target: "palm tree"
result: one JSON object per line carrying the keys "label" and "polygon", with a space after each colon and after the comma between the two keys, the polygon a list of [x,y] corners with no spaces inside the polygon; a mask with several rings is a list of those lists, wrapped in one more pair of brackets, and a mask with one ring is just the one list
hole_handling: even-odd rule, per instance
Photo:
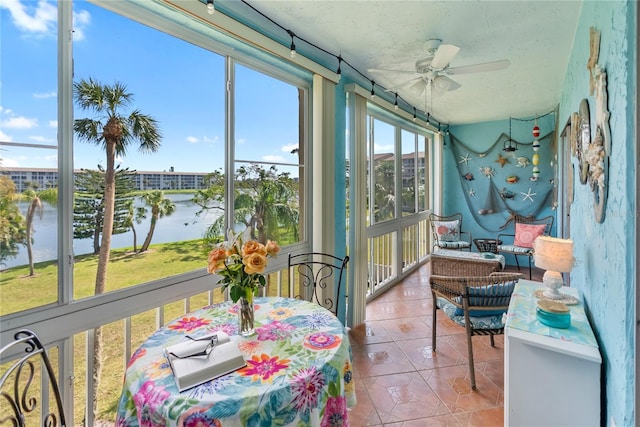
{"label": "palm tree", "polygon": [[[120,111],[129,107],[133,100],[133,95],[128,92],[124,84],[117,82],[112,85],[104,85],[89,77],[89,81],[83,79],[74,84],[74,99],[81,109],[95,113],[95,118],[76,119],[74,123],[74,131],[79,140],[102,146],[106,152],[106,160],[104,198],[105,202],[102,236],[99,254],[95,285],[95,295],[100,294],[106,291],[107,267],[109,262],[112,231],[114,220],[115,192],[115,156],[124,156],[129,145],[138,140],[141,152],[156,152],[160,147],[161,134],[156,120],[136,109],[125,115]],[[93,374],[94,380],[94,396],[97,396],[101,370],[102,341],[100,327],[95,332],[95,341],[94,348],[95,354]],[[96,414],[97,402],[94,398],[92,414]]]}
{"label": "palm tree", "polygon": [[50,189],[41,191],[37,191],[33,189],[28,189],[22,193],[23,197],[28,201],[30,201],[26,214],[26,242],[29,266],[29,276],[35,276],[33,254],[33,222],[35,214],[42,220],[44,209],[43,201],[53,205],[55,205],[57,198],[57,191],[54,189]]}
{"label": "palm tree", "polygon": [[125,202],[126,212],[127,215],[124,221],[124,225],[130,228],[133,234],[133,253],[137,252],[137,232],[135,228],[134,222],[140,224],[146,217],[147,212],[145,207],[135,207],[135,199],[130,199]]}
{"label": "palm tree", "polygon": [[[265,169],[261,166],[253,164],[247,167],[241,166],[235,173],[234,224],[242,224],[249,230],[251,238],[265,244],[268,239],[280,241],[290,233],[295,242],[298,238],[299,213],[297,187],[295,181],[285,172],[278,172],[275,166]],[[212,209],[224,210],[224,200],[225,178],[223,173],[216,171],[208,176],[208,188],[196,192],[192,201],[202,208],[197,215]],[[218,241],[224,237],[225,215],[219,217],[210,225],[205,234],[205,240]]]}
{"label": "palm tree", "polygon": [[150,245],[156,224],[159,218],[172,215],[175,211],[176,207],[174,203],[169,199],[164,197],[164,193],[159,190],[144,193],[141,198],[147,206],[151,207],[150,227],[147,235],[139,252],[145,252]]}

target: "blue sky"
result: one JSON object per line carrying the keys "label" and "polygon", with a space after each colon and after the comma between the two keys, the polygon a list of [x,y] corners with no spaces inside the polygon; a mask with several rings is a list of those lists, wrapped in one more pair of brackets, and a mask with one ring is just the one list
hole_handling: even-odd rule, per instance
{"label": "blue sky", "polygon": [[[167,170],[173,166],[177,172],[206,172],[222,167],[224,156],[224,61],[223,57],[139,24],[83,1],[75,1],[74,6],[74,80],[91,77],[106,85],[121,81],[134,96],[133,106],[158,120],[163,137],[158,153],[142,155],[133,144],[124,158],[118,159],[122,166],[138,170]],[[57,132],[57,13],[54,1],[37,1],[0,0],[1,57],[0,141],[33,144],[55,145]],[[237,82],[236,103],[236,159],[295,163],[298,158],[290,153],[297,145],[297,88],[239,65],[236,71]],[[3,167],[57,167],[56,150],[23,147],[0,146]],[[97,164],[104,164],[104,152],[97,146],[85,143],[74,143],[74,168],[96,168]],[[75,118],[94,117],[90,112],[75,110]]]}

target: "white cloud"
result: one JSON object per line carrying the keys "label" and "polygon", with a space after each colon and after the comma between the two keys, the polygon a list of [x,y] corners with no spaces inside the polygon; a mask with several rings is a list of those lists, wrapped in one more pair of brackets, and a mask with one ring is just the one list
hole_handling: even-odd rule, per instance
{"label": "white cloud", "polygon": [[0,7],[7,9],[11,15],[14,25],[19,29],[28,33],[37,34],[44,34],[55,35],[57,22],[57,10],[56,6],[44,0],[40,0],[35,7],[31,6],[33,2],[22,2],[18,0],[1,0]]}
{"label": "white cloud", "polygon": [[394,149],[394,148],[393,144],[385,145],[374,144],[374,149],[376,154],[385,153],[392,153]]}
{"label": "white cloud", "polygon": [[84,40],[85,36],[84,29],[89,25],[91,21],[91,17],[88,11],[84,10],[83,11],[75,12],[73,14],[73,38],[76,42]]}
{"label": "white cloud", "polygon": [[284,162],[284,160],[282,156],[276,155],[265,155],[267,156],[263,156],[263,161],[268,162],[280,163]]}
{"label": "white cloud", "polygon": [[203,142],[210,143],[215,143],[219,141],[219,137],[218,136],[214,136],[213,138],[206,136],[203,137]]}
{"label": "white cloud", "polygon": [[50,91],[52,92],[44,93],[35,93],[33,94],[34,98],[39,99],[44,99],[56,97],[56,92],[54,91]]}
{"label": "white cloud", "polygon": [[246,143],[247,141],[247,140],[243,138],[240,138],[236,140],[236,144],[241,145]]}
{"label": "white cloud", "polygon": [[296,144],[290,144],[284,145],[281,149],[281,151],[289,153],[291,153],[293,150],[298,149],[299,145],[300,144],[294,143]]}
{"label": "white cloud", "polygon": [[9,135],[5,133],[0,130],[0,141],[8,142],[12,142],[13,140],[13,138]]}
{"label": "white cloud", "polygon": [[30,129],[38,126],[38,122],[37,119],[22,117],[24,116],[14,116],[3,120],[0,124],[2,127],[12,129]]}
{"label": "white cloud", "polygon": [[48,125],[49,127],[53,128],[57,128],[58,124],[58,121],[56,120],[49,120]]}
{"label": "white cloud", "polygon": [[186,139],[187,142],[194,144],[199,142],[199,139],[197,137],[189,136]]}
{"label": "white cloud", "polygon": [[4,167],[18,167],[21,165],[20,164],[17,160],[9,158],[0,158],[0,164]]}
{"label": "white cloud", "polygon": [[56,141],[46,137],[42,136],[34,135],[36,136],[29,136],[29,139],[40,143],[51,143],[56,142]]}

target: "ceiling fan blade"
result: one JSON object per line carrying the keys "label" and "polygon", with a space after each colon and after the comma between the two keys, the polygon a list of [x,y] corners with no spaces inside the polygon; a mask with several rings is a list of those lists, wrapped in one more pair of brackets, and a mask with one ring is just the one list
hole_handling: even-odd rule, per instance
{"label": "ceiling fan blade", "polygon": [[459,47],[452,45],[444,44],[439,46],[430,65],[431,68],[435,70],[440,70],[445,68],[456,55],[460,49]]}
{"label": "ceiling fan blade", "polygon": [[410,74],[417,74],[415,70],[411,71],[407,70],[400,70],[380,69],[369,69],[366,71],[374,73],[391,73]]}
{"label": "ceiling fan blade", "polygon": [[445,72],[448,75],[454,75],[474,73],[481,72],[494,71],[501,70],[507,68],[510,64],[510,60],[499,60],[501,61],[496,61],[472,65],[456,67],[447,69]]}
{"label": "ceiling fan blade", "polygon": [[424,77],[421,76],[414,78],[404,82],[400,84],[386,89],[385,92],[394,92],[398,89],[406,87],[411,85],[423,79],[423,78]]}

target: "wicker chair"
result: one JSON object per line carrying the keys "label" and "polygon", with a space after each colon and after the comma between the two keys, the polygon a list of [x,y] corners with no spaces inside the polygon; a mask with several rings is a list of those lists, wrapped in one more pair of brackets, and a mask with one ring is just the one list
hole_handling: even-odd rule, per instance
{"label": "wicker chair", "polygon": [[296,298],[301,298],[319,304],[330,311],[337,316],[338,306],[338,299],[340,295],[341,284],[345,270],[349,257],[340,258],[329,254],[317,252],[309,252],[311,253],[291,254],[288,255],[288,270],[290,283],[294,283],[296,273],[299,277],[301,295],[297,295]]}
{"label": "wicker chair", "polygon": [[[7,344],[0,349],[0,365],[13,358],[13,363],[3,366],[2,375],[0,379],[0,393],[4,408],[0,417],[0,425],[5,423],[16,426],[35,425],[39,424],[50,427],[67,426],[60,392],[56,378],[46,350],[35,333],[26,329],[14,333],[15,340]],[[40,391],[41,384],[49,384],[49,391]],[[37,395],[50,399],[41,402]],[[42,410],[38,408],[39,404]]]}
{"label": "wicker chair", "polygon": [[442,216],[430,213],[429,218],[434,246],[445,249],[466,249],[471,251],[471,244],[472,240],[471,233],[462,231],[462,213],[456,213],[448,216]]}
{"label": "wicker chair", "polygon": [[527,226],[532,225],[541,227],[541,235],[549,236],[551,232],[554,220],[553,215],[538,219],[531,217],[527,217],[518,215],[514,215],[514,225],[515,234],[502,233],[497,236],[497,241],[508,242],[512,243],[502,243],[497,246],[498,253],[511,254],[514,256],[518,270],[520,270],[518,259],[518,256],[528,256],[529,276],[530,280],[532,277],[532,266],[533,248],[532,241],[525,246],[516,245],[518,230],[521,224]]}
{"label": "wicker chair", "polygon": [[495,272],[488,276],[472,277],[455,277],[430,275],[431,290],[433,299],[432,346],[434,353],[436,349],[436,335],[437,323],[436,312],[439,308],[453,321],[466,329],[470,378],[472,389],[476,389],[475,373],[472,344],[472,337],[476,335],[490,335],[491,347],[495,346],[494,335],[503,334],[504,328],[503,315],[508,308],[513,290],[517,281],[524,276],[520,273],[513,273]]}

